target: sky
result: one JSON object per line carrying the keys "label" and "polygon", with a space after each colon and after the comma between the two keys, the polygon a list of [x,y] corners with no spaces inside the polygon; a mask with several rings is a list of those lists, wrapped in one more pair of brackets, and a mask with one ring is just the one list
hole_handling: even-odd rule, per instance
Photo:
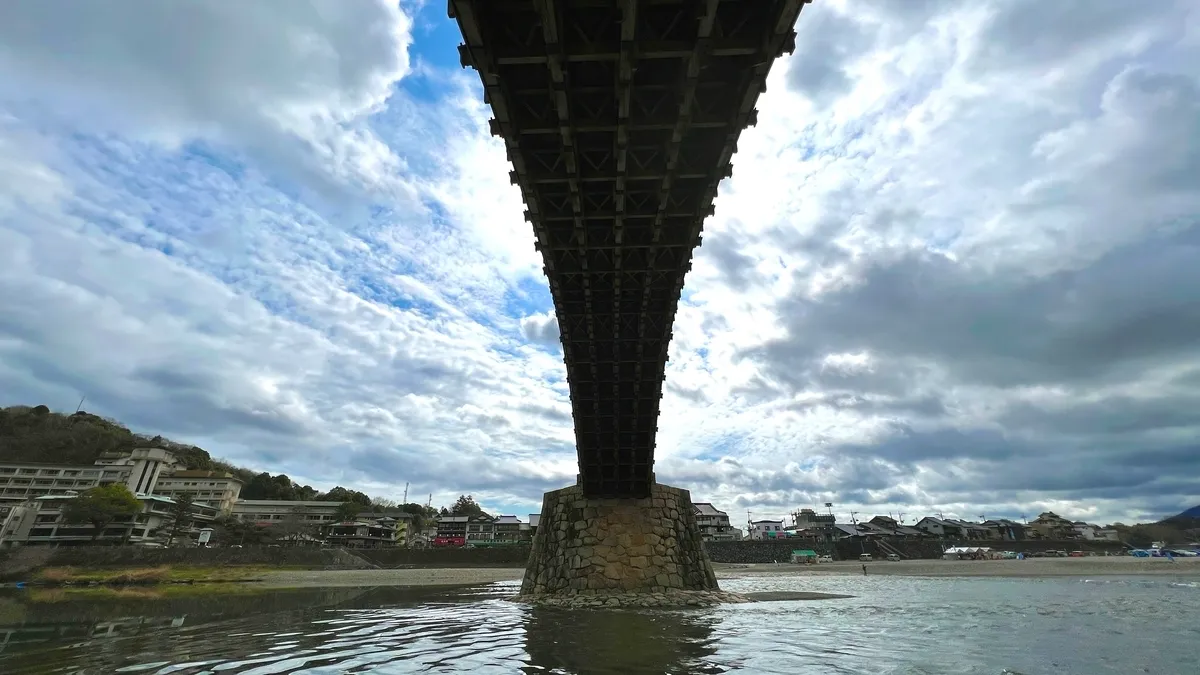
{"label": "sky", "polygon": [[[882,514],[1031,518],[1043,510],[1102,523],[1156,519],[1200,503],[1200,6],[1187,0],[1130,3],[1114,0],[814,1],[800,15],[796,52],[777,61],[705,229],[677,314],[657,440],[655,476],[729,512],[736,523],[832,502],[840,520]],[[490,135],[478,76],[457,64],[458,31],[441,2],[358,0],[155,3],[136,1],[9,0],[0,4],[0,403],[86,410],[324,490],[339,484],[383,497],[443,505],[468,492],[494,513],[537,513],[543,492],[573,483],[577,472],[568,389],[546,280],[501,143]]]}

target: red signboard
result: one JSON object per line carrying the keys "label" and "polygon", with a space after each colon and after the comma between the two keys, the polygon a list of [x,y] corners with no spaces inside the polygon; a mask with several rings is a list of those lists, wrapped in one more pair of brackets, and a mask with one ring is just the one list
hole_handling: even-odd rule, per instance
{"label": "red signboard", "polygon": [[466,541],[464,537],[449,537],[437,536],[432,541],[432,546],[465,546]]}

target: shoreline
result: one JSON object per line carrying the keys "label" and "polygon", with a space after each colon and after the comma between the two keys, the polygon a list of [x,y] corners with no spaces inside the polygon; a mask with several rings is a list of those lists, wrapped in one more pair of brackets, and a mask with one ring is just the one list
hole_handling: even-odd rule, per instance
{"label": "shoreline", "polygon": [[[979,561],[912,560],[896,562],[877,561],[867,564],[867,576],[909,576],[951,578],[1000,577],[1015,578],[1034,578],[1116,576],[1200,577],[1200,558],[1179,559],[1174,563],[1161,559],[1143,559],[1128,557],[1079,558]],[[308,588],[358,586],[471,586],[507,581],[520,581],[525,570],[517,568],[410,568],[398,569],[306,571],[292,570],[268,571],[249,586],[272,588]],[[779,564],[746,564],[714,563],[717,580],[763,577],[862,576],[862,564],[854,560],[819,565]]]}
{"label": "shoreline", "polygon": [[[27,582],[27,587],[131,587],[150,588],[179,585],[238,587],[243,589],[266,590],[373,587],[447,588],[479,586],[501,582],[519,582],[524,574],[524,569],[513,567],[458,567],[379,569],[274,569],[263,567],[192,568],[163,566],[155,569],[132,570],[62,569],[59,574],[36,575]],[[1092,557],[1015,560],[953,561],[920,559],[895,562],[879,561],[865,563],[867,576],[901,576],[947,578],[1031,578],[1128,576],[1200,578],[1200,558],[1178,558],[1174,563],[1165,559],[1122,557]],[[713,568],[719,580],[773,577],[862,576],[864,562],[841,561],[816,565],[757,563],[748,564],[714,563]]]}
{"label": "shoreline", "polygon": [[783,563],[779,564],[762,563],[748,564],[715,563],[714,568],[719,579],[729,579],[771,576],[861,576],[863,564],[867,569],[867,576],[910,576],[948,578],[977,578],[982,577],[1035,578],[1107,576],[1155,576],[1200,577],[1200,558],[1179,558],[1174,562],[1159,558],[1120,557],[1054,558],[1034,558],[1023,560],[952,561],[927,559],[871,562],[845,561],[813,565]]}

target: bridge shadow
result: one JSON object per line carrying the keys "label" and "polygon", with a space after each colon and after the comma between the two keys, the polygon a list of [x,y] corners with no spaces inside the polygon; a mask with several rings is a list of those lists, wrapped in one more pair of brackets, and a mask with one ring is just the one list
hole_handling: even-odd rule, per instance
{"label": "bridge shadow", "polygon": [[718,673],[726,670],[709,660],[717,651],[713,632],[721,620],[712,613],[703,611],[674,611],[636,612],[613,610],[574,611],[557,609],[531,608],[525,626],[525,646],[530,663],[522,669],[525,673],[573,672],[628,674],[637,673]]}

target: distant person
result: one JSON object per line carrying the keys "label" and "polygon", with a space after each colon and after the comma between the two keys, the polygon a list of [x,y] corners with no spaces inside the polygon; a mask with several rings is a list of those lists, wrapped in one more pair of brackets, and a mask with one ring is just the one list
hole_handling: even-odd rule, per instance
{"label": "distant person", "polygon": [[867,569],[865,564],[862,565],[862,570],[865,577],[867,574]]}

